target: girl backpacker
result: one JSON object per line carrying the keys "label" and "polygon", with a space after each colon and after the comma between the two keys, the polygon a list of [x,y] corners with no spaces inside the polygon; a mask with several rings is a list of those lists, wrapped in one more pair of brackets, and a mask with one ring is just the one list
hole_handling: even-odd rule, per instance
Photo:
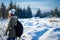
{"label": "girl backpacker", "polygon": [[16,37],[21,37],[21,36],[23,32],[23,27],[21,23],[17,20],[16,24],[17,23],[15,26],[16,33]]}

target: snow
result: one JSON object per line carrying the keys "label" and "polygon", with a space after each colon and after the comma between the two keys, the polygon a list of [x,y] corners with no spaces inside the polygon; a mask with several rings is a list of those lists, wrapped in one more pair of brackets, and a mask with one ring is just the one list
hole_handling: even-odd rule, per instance
{"label": "snow", "polygon": [[[18,19],[22,24],[24,28],[24,30],[23,34],[20,39],[21,40],[53,40],[51,39],[56,40],[60,40],[60,22],[59,23],[58,21],[60,21],[60,19],[60,18],[36,18],[32,17],[34,18],[24,19]],[[9,20],[5,19],[6,20],[1,20],[0,18],[0,40],[3,40],[1,39],[6,40],[8,36],[3,36],[3,35],[7,28]],[[50,20],[56,20],[57,22],[50,22]]]}

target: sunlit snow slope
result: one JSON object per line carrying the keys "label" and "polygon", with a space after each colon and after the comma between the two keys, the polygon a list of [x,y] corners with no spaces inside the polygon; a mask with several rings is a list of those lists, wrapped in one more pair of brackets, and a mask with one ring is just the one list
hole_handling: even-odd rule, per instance
{"label": "sunlit snow slope", "polygon": [[[24,28],[24,30],[23,34],[20,39],[21,40],[60,40],[60,21],[59,23],[60,19],[58,18],[31,18],[29,19],[18,19],[22,24]],[[4,19],[6,20],[0,19],[0,40],[6,40],[7,36],[3,36],[4,33],[7,28],[8,22],[8,20]],[[51,23],[50,20],[53,20]],[[55,21],[54,22],[54,20],[55,20]]]}

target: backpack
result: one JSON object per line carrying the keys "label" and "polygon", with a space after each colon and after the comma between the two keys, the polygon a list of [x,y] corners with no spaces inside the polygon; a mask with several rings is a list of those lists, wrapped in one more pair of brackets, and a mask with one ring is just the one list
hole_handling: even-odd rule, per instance
{"label": "backpack", "polygon": [[17,23],[15,26],[16,36],[17,37],[21,37],[21,36],[23,33],[23,27],[21,23],[17,20],[16,24]]}

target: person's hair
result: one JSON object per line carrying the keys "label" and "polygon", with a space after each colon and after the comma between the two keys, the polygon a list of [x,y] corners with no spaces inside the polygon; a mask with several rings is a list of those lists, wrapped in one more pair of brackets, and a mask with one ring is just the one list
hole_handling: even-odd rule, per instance
{"label": "person's hair", "polygon": [[11,16],[14,16],[14,14],[11,14]]}

